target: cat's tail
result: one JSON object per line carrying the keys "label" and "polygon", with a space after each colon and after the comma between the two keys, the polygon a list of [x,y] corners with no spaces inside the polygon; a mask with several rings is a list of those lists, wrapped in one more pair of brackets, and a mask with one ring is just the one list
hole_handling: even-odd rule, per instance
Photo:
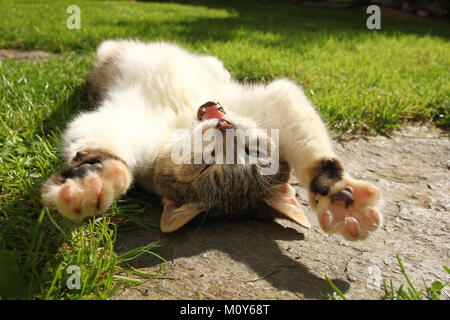
{"label": "cat's tail", "polygon": [[86,84],[87,98],[91,106],[95,107],[100,104],[101,101],[105,99],[109,88],[111,87],[120,73],[118,65],[119,58],[124,45],[124,40],[105,40],[97,48],[95,63],[87,79]]}

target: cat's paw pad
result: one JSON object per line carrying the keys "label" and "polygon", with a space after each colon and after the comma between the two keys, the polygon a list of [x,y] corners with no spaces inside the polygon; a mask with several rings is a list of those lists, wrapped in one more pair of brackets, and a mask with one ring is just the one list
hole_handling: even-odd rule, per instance
{"label": "cat's paw pad", "polygon": [[43,197],[45,204],[50,207],[55,208],[62,214],[72,220],[78,221],[88,216],[92,216],[100,214],[106,211],[116,197],[126,191],[131,183],[131,173],[128,167],[121,161],[113,159],[108,159],[100,162],[96,162],[91,164],[85,163],[77,167],[73,167],[53,176],[44,184],[43,191]]}
{"label": "cat's paw pad", "polygon": [[369,182],[361,181],[348,178],[338,182],[328,196],[315,195],[316,207],[319,217],[320,224],[323,230],[329,233],[333,233],[340,232],[347,240],[362,240],[368,237],[370,233],[375,231],[382,225],[382,215],[376,208],[381,196],[380,190]]}

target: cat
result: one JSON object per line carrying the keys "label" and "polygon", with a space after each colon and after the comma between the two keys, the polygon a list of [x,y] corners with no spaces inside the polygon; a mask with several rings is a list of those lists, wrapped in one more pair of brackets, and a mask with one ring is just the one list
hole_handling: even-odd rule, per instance
{"label": "cat", "polygon": [[[279,217],[289,219],[307,228],[310,224],[296,199],[295,191],[288,182],[291,169],[308,192],[310,205],[318,215],[321,228],[328,233],[339,233],[349,240],[363,240],[382,225],[382,214],[378,211],[382,192],[371,183],[352,178],[333,150],[332,143],[324,123],[299,86],[290,80],[282,79],[266,84],[243,84],[233,79],[220,60],[214,57],[194,54],[177,45],[164,42],[145,43],[133,40],[105,40],[97,49],[95,62],[87,80],[88,99],[94,108],[80,114],[68,124],[63,136],[64,147],[62,152],[67,168],[50,176],[43,186],[42,193],[44,203],[70,219],[77,220],[104,213],[116,198],[125,193],[135,180],[160,197],[163,208],[160,223],[162,232],[175,231],[202,213],[207,217],[252,218]],[[173,159],[174,149],[192,144],[187,137],[196,133],[204,134],[210,128],[227,140],[226,132],[243,130],[259,132],[248,140],[256,139],[272,149],[254,163],[223,163],[217,162],[177,163]],[[264,158],[275,162],[278,169],[270,174],[262,174]],[[193,160],[196,151],[190,151],[186,159]],[[246,142],[245,147],[247,160],[251,142]],[[276,140],[267,130],[277,130]]]}

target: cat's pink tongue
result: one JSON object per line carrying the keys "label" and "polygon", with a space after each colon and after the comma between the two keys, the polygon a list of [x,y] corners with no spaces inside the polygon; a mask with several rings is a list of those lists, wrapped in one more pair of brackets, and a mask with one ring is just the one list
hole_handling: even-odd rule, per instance
{"label": "cat's pink tongue", "polygon": [[219,110],[217,105],[213,105],[205,108],[201,118],[201,121],[215,118],[220,120],[224,117],[225,113]]}

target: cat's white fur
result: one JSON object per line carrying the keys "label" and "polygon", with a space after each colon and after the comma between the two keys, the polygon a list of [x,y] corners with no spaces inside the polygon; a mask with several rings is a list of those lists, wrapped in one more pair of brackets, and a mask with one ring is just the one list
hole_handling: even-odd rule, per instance
{"label": "cat's white fur", "polygon": [[[108,150],[125,161],[137,179],[148,185],[146,178],[159,149],[166,143],[175,128],[191,128],[199,106],[208,101],[219,101],[231,116],[251,118],[260,128],[280,129],[279,142],[281,152],[303,185],[308,188],[312,178],[312,169],[321,158],[337,158],[323,121],[300,87],[293,82],[285,79],[278,80],[268,84],[241,84],[233,79],[220,61],[214,57],[193,54],[176,45],[162,42],[148,43],[125,40],[107,40],[100,45],[97,52],[97,64],[110,56],[119,54],[118,66],[122,71],[122,77],[115,79],[107,97],[96,110],[80,114],[69,124],[64,136],[64,157],[68,163],[79,150],[87,148],[100,148]],[[326,212],[330,202],[327,196],[311,194],[310,199],[317,207],[320,219]],[[56,203],[60,186],[52,186],[44,195],[48,203]],[[358,183],[345,172],[343,180],[335,185],[333,190],[338,190],[346,185]],[[349,218],[357,217],[356,209],[347,209]],[[378,195],[366,205],[372,207],[378,199]]]}
{"label": "cat's white fur", "polygon": [[327,131],[320,117],[299,86],[288,80],[278,80],[268,85],[243,85],[233,80],[221,62],[216,58],[209,56],[204,57],[190,53],[175,45],[166,43],[155,43],[147,44],[131,41],[108,41],[101,43],[96,56],[99,61],[120,50],[120,54],[127,58],[120,60],[120,68],[127,71],[122,78],[118,79],[109,96],[97,110],[79,115],[69,126],[64,135],[65,157],[68,161],[73,158],[76,152],[86,147],[94,148],[98,147],[112,150],[138,172],[145,169],[146,164],[151,163],[159,146],[166,142],[175,128],[190,128],[199,106],[206,101],[220,101],[228,112],[253,119],[261,128],[280,129],[280,148],[304,185],[308,185],[308,178],[303,175],[303,169],[318,159],[326,157],[336,157],[331,145]]}

